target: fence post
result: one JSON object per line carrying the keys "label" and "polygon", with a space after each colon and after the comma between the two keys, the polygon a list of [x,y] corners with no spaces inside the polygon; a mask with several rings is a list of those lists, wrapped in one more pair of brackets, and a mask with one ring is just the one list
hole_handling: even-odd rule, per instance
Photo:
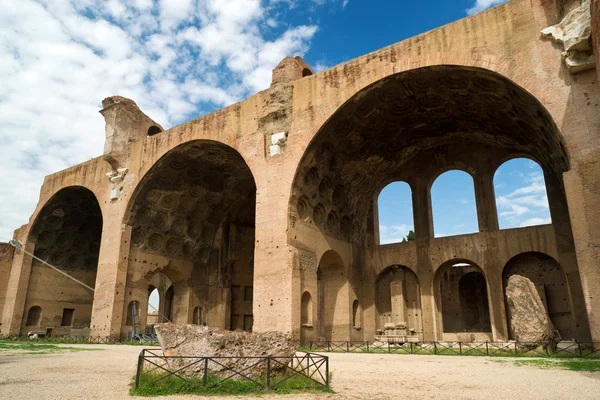
{"label": "fence post", "polygon": [[489,350],[488,341],[486,341],[486,355],[489,356]]}
{"label": "fence post", "polygon": [[434,354],[437,354],[437,344],[436,342],[432,343],[434,344]]}
{"label": "fence post", "polygon": [[388,343],[388,353],[391,353],[391,348],[389,340]]}
{"label": "fence post", "polygon": [[410,344],[410,354],[413,354],[413,344],[412,342],[408,343]]}
{"label": "fence post", "polygon": [[144,354],[145,350],[142,350],[139,355],[138,358],[138,363],[137,367],[135,385],[136,389],[139,389],[139,385],[141,370],[143,366],[144,358]]}
{"label": "fence post", "polygon": [[326,387],[329,388],[329,358],[327,355],[325,360],[326,370],[326,378],[325,376],[326,382]]}
{"label": "fence post", "polygon": [[515,355],[518,355],[518,348],[516,340],[514,343],[515,347]]}
{"label": "fence post", "polygon": [[270,355],[267,359],[267,381],[266,383],[267,389],[270,389],[270,384],[271,366],[271,358]]}
{"label": "fence post", "polygon": [[204,386],[207,386],[208,376],[208,358],[205,358],[204,363],[204,371],[203,382]]}
{"label": "fence post", "polygon": [[367,341],[366,343],[367,353],[369,353],[369,342]]}
{"label": "fence post", "polygon": [[327,341],[327,351],[330,352],[331,351],[330,346],[330,341]]}
{"label": "fence post", "polygon": [[312,352],[312,347],[313,343],[311,340],[309,343],[309,348]]}
{"label": "fence post", "polygon": [[582,353],[581,344],[578,342],[576,342],[578,346],[579,356],[581,358],[583,357]]}
{"label": "fence post", "polygon": [[459,342],[459,354],[462,355],[462,342]]}

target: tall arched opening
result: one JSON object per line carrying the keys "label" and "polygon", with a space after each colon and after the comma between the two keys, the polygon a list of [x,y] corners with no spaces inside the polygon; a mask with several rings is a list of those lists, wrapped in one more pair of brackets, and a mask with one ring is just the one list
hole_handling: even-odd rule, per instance
{"label": "tall arched opening", "polygon": [[[562,267],[554,258],[541,253],[530,252],[520,254],[512,258],[505,266],[502,274],[504,293],[511,275],[519,275],[528,278],[535,286],[542,302],[554,326],[558,331],[562,339],[567,340],[574,338],[576,333],[574,316],[572,306],[571,294]],[[516,339],[511,326],[510,308],[506,306],[507,319],[510,339]]]}
{"label": "tall arched opening", "polygon": [[[252,300],[253,289],[256,186],[251,172],[242,156],[234,149],[221,143],[205,140],[197,140],[182,144],[165,154],[146,174],[138,186],[130,202],[130,208],[126,223],[131,226],[131,235],[126,297],[146,298],[150,285],[161,290],[160,320],[169,320],[176,323],[200,322],[194,310],[202,310],[201,323],[226,329],[251,331],[253,319]],[[169,286],[163,280],[152,281],[158,273],[167,278]]]}
{"label": "tall arched opening", "polygon": [[387,268],[379,274],[376,284],[377,334],[376,339],[386,342],[397,343],[402,343],[410,341],[421,341],[423,332],[420,289],[418,279],[415,273],[407,267],[395,265]]}
{"label": "tall arched opening", "polygon": [[341,257],[335,251],[329,250],[321,258],[317,272],[318,308],[318,327],[319,337],[326,340],[335,341],[349,340],[351,324],[350,299],[350,290],[345,267]]}
{"label": "tall arched opening", "polygon": [[438,321],[441,325],[442,337],[446,340],[470,341],[475,340],[491,340],[491,324],[487,285],[484,273],[479,266],[469,260],[453,260],[443,264],[436,272],[434,280],[436,292],[436,303],[438,314]]}
{"label": "tall arched opening", "polygon": [[[43,260],[92,288],[95,286],[103,221],[100,206],[95,196],[89,189],[79,186],[72,186],[60,190],[43,206],[33,225],[27,241],[33,243],[35,256]],[[26,326],[30,319],[24,317],[21,333],[25,334],[32,330],[56,336],[66,335],[77,336],[85,336],[89,334],[94,293],[90,290],[34,259],[32,265],[26,297],[25,312],[34,306],[42,307],[42,312],[35,329]]]}
{"label": "tall arched opening", "polygon": [[[362,89],[340,106],[322,126],[309,143],[299,163],[292,185],[288,211],[288,242],[301,253],[308,251],[315,255],[325,248],[335,248],[350,264],[347,278],[352,287],[367,294],[361,301],[369,321],[373,320],[373,281],[379,267],[379,255],[385,253],[386,260],[416,258],[416,265],[429,265],[428,252],[416,252],[419,242],[443,254],[455,254],[453,239],[434,237],[430,189],[437,176],[449,170],[467,171],[472,177],[475,195],[476,218],[468,231],[477,234],[499,230],[494,198],[493,175],[496,168],[508,159],[518,156],[528,156],[538,161],[544,170],[549,195],[551,208],[557,203],[552,218],[558,228],[553,231],[566,258],[571,257],[572,270],[576,270],[576,264],[561,175],[570,168],[564,140],[549,113],[535,97],[505,77],[485,69],[450,65],[414,69],[385,77]],[[379,248],[377,204],[379,191],[389,182],[405,181],[412,189],[415,244],[394,244]],[[432,315],[427,315],[422,325],[429,341],[442,334],[443,328],[435,326]],[[435,285],[429,279],[420,282],[424,301],[431,302]],[[435,232],[450,235],[462,231],[458,220],[452,227],[457,231]],[[364,337],[373,337],[377,329],[371,323]],[[476,279],[466,278],[464,285],[476,283]],[[424,304],[423,309],[430,309],[434,304]],[[486,324],[476,329],[488,329]],[[296,301],[299,309],[300,297]]]}

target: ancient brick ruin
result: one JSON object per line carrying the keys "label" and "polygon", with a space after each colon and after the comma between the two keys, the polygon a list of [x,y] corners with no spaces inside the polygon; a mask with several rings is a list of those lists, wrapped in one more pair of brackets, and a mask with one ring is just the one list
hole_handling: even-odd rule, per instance
{"label": "ancient brick ruin", "polygon": [[[148,293],[157,288],[160,298],[160,315],[151,318],[236,330],[290,332],[296,340],[356,340],[436,341],[510,340],[513,336],[505,298],[506,281],[515,273],[531,279],[552,322],[562,338],[600,342],[600,134],[600,89],[592,45],[598,46],[599,1],[513,1],[315,74],[300,58],[286,58],[274,69],[272,87],[243,101],[165,131],[130,100],[115,95],[102,102],[107,134],[104,155],[45,178],[38,205],[29,222],[14,233],[26,250],[95,288],[94,294],[10,246],[0,244],[0,335],[15,335],[51,329],[52,334],[126,337],[137,320],[142,331],[147,323]],[[499,166],[516,157],[527,157],[543,167],[552,224],[500,231],[492,177]],[[430,190],[437,176],[454,168],[470,173],[474,181],[479,233],[434,238]],[[416,241],[384,245],[379,244],[377,199],[381,189],[394,180],[411,185]],[[575,37],[566,48],[564,37]]]}

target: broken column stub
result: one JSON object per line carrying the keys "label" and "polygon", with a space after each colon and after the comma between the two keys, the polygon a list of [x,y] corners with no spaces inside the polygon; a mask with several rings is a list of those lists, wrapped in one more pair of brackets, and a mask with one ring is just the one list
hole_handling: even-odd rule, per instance
{"label": "broken column stub", "polygon": [[592,32],[591,4],[590,0],[584,0],[579,7],[573,9],[557,24],[544,29],[541,32],[544,37],[549,38],[564,46],[563,58],[570,73],[576,73],[595,68],[595,59],[592,50],[591,36]]}
{"label": "broken column stub", "polygon": [[100,112],[104,117],[106,124],[106,136],[103,159],[110,164],[111,170],[108,176],[112,183],[119,183],[123,179],[129,165],[128,160],[128,143],[142,139],[146,137],[163,131],[163,128],[141,111],[134,101],[120,96],[113,96],[105,98],[102,102],[103,109]]}
{"label": "broken column stub", "polygon": [[[252,333],[240,331],[231,331],[195,325],[185,325],[165,323],[154,325],[164,356],[251,357],[278,356],[285,357],[292,357],[296,352],[295,345],[290,334],[279,332]],[[250,367],[257,362],[257,359],[247,359],[233,358],[217,360],[222,366],[212,361],[208,363],[209,373],[217,375],[221,373],[232,374],[226,368],[232,368],[237,371],[245,370],[244,374],[253,378],[266,377],[267,362],[260,363],[254,367]],[[191,375],[203,372],[204,364],[200,363],[186,369],[185,373]],[[171,359],[172,367],[182,367],[194,359]],[[279,370],[283,371],[285,367],[277,363],[271,363],[271,372]],[[285,361],[281,360],[283,364],[287,364]]]}
{"label": "broken column stub", "polygon": [[508,280],[506,291],[506,295],[510,316],[510,324],[517,342],[538,343],[546,343],[553,346],[556,342],[560,341],[560,336],[549,318],[548,313],[539,295],[536,287],[531,280],[523,276],[517,275],[512,275]]}
{"label": "broken column stub", "polygon": [[301,78],[315,74],[312,68],[300,57],[298,56],[293,58],[289,57],[284,58],[275,68],[272,72],[272,81],[271,86],[283,83],[288,83]]}

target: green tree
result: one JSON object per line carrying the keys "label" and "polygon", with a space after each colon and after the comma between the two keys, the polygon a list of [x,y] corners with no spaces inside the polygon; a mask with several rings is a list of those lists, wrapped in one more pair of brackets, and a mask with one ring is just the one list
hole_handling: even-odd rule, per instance
{"label": "green tree", "polygon": [[407,235],[406,238],[403,238],[402,242],[414,241],[415,239],[415,234],[413,230],[410,230]]}

